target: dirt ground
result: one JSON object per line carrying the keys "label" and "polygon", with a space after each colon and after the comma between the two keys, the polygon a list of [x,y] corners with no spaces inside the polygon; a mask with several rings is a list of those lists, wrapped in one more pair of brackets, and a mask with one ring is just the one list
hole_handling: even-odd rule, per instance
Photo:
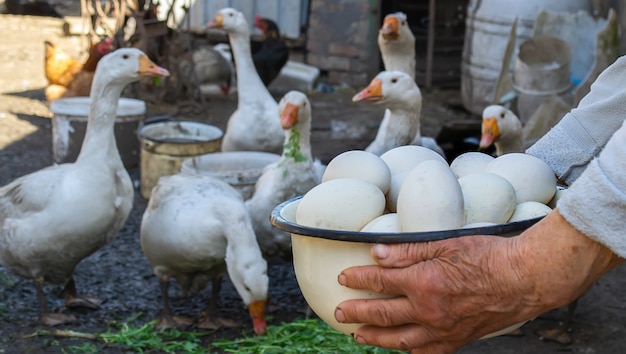
{"label": "dirt ground", "polygon": [[[43,89],[46,82],[43,73],[43,40],[50,38],[58,41],[61,47],[77,54],[83,43],[79,37],[62,37],[61,20],[50,18],[0,15],[0,186],[17,177],[52,164],[51,127],[51,114],[44,100]],[[146,203],[136,189],[134,208],[125,226],[111,243],[79,264],[76,270],[76,279],[79,290],[106,299],[100,310],[71,311],[79,320],[79,324],[62,326],[63,329],[89,333],[106,332],[114,321],[124,322],[136,316],[135,324],[140,325],[155,318],[161,310],[159,285],[139,247],[139,225]],[[538,329],[556,325],[564,316],[564,309],[559,309],[544,315],[522,328],[525,335],[518,337],[507,336],[476,342],[463,349],[460,353],[545,353],[558,352],[587,353],[626,353],[626,315],[626,268],[621,267],[599,280],[581,300],[574,321],[573,344],[565,345],[540,341],[534,333]],[[353,104],[350,99],[355,89],[344,89],[329,93],[310,93],[313,115],[312,141],[314,154],[325,163],[342,151],[364,148],[373,137],[382,114],[381,107]],[[89,340],[37,336],[30,338],[23,337],[46,328],[37,322],[36,296],[33,284],[8,273],[0,266],[0,353],[60,353],[69,346],[81,345]],[[270,325],[304,317],[306,306],[296,282],[291,263],[278,260],[270,260]],[[475,122],[475,118],[459,109],[460,96],[458,90],[424,92],[424,134],[436,136],[446,121],[466,120]],[[227,119],[236,106],[236,95],[228,97],[209,97],[205,108],[185,104],[166,106],[149,102],[148,115],[166,113],[180,119],[192,119],[224,127]],[[236,338],[243,332],[251,333],[247,312],[231,284],[226,279],[219,301],[220,314],[240,321],[244,327],[235,329],[220,329],[202,340],[209,341],[219,338]],[[200,296],[184,300],[177,289],[171,286],[174,312],[193,316],[199,313],[211,295],[207,288]],[[46,288],[49,303],[55,310],[65,310],[59,288],[50,286]],[[123,353],[123,349],[98,343],[101,353]],[[138,185],[139,170],[133,167],[129,171]]]}

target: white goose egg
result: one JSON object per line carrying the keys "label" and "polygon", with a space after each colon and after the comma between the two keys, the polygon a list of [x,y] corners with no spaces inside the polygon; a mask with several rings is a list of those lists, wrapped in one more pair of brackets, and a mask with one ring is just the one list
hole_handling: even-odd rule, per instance
{"label": "white goose egg", "polygon": [[487,164],[485,171],[499,175],[507,179],[514,186],[516,193],[517,203],[529,201],[534,201],[546,204],[551,200],[556,190],[556,178],[550,167],[542,160],[534,156],[522,153],[510,153],[499,156]]}
{"label": "white goose egg", "polygon": [[322,183],[335,179],[342,178],[358,178],[374,184],[379,187],[384,194],[388,192],[390,185],[391,173],[386,163],[377,155],[361,150],[350,150],[342,153],[333,158],[328,164],[322,178]]}
{"label": "white goose egg", "polygon": [[381,190],[375,184],[356,178],[338,178],[318,185],[307,192],[302,198],[296,210],[296,223],[305,226],[324,229],[354,231],[359,231],[369,222],[382,214],[385,207],[385,197]]}
{"label": "white goose egg", "polygon": [[547,215],[553,210],[546,205],[538,202],[532,201],[526,201],[518,204],[515,208],[514,212],[508,221],[509,222],[519,221],[526,220]]}
{"label": "white goose egg", "polygon": [[514,212],[516,204],[516,195],[515,190],[511,183],[503,177],[492,173],[483,173],[470,174],[458,179],[463,194],[465,215],[465,223],[490,222],[498,224],[506,222]]}
{"label": "white goose egg", "polygon": [[396,213],[389,213],[380,216],[369,222],[360,232],[368,232],[391,233],[397,233],[401,232],[401,230],[398,217]]}
{"label": "white goose egg", "polygon": [[456,177],[445,162],[438,160],[426,160],[415,167],[411,170],[403,183],[398,196],[397,210],[402,232],[436,231],[460,228],[464,223],[464,211],[462,190]]}
{"label": "white goose egg", "polygon": [[397,212],[397,203],[398,197],[402,184],[408,175],[410,171],[406,171],[404,172],[396,173],[391,176],[391,181],[390,188],[386,195],[387,209],[392,212]]}
{"label": "white goose egg", "polygon": [[404,172],[408,172],[420,163],[426,160],[439,160],[448,163],[442,156],[430,149],[421,146],[413,145],[405,145],[394,148],[382,154],[380,157],[388,166],[392,175]]}
{"label": "white goose egg", "polygon": [[470,174],[484,172],[486,165],[494,159],[494,157],[485,153],[472,151],[464,153],[458,156],[451,162],[450,167],[453,173],[459,178],[463,177]]}

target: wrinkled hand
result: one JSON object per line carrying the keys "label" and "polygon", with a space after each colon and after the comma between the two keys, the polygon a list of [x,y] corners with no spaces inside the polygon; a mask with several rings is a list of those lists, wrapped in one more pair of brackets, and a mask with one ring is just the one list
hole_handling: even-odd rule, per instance
{"label": "wrinkled hand", "polygon": [[375,245],[372,250],[372,257],[383,267],[373,266],[347,268],[339,277],[340,284],[353,288],[373,290],[380,293],[401,295],[394,299],[346,301],[339,305],[335,316],[341,322],[368,323],[354,334],[359,343],[403,350],[420,348],[422,352],[442,353],[455,351],[465,344],[492,332],[533,317],[523,313],[529,304],[519,298],[523,295],[532,291],[530,285],[511,263],[515,260],[509,257],[509,240],[500,237],[481,236],[453,239],[431,243],[384,245]]}
{"label": "wrinkled hand", "polygon": [[372,249],[372,256],[379,265],[347,268],[339,276],[339,283],[350,288],[371,290],[380,293],[399,295],[392,299],[350,300],[338,304],[335,316],[339,322],[365,324],[353,334],[358,343],[423,353],[451,353],[472,341],[509,326],[535,317],[542,313],[569,303],[579,296],[602,275],[624,261],[610,250],[576,230],[556,210],[517,237],[471,236],[428,243],[376,245]]}

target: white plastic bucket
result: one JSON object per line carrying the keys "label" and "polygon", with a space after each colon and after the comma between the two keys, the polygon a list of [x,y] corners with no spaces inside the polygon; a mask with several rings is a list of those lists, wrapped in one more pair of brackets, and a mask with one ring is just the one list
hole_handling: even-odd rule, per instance
{"label": "white plastic bucket", "polygon": [[[55,100],[50,103],[50,109],[53,114],[52,123],[52,142],[53,158],[56,163],[74,162],[79,154],[85,134],[89,112],[89,97],[71,97]],[[139,124],[145,118],[146,106],[144,101],[130,98],[120,98],[116,114],[116,121],[114,129],[117,146],[122,160],[126,168],[137,167],[139,160],[139,154],[140,146],[136,136]]]}

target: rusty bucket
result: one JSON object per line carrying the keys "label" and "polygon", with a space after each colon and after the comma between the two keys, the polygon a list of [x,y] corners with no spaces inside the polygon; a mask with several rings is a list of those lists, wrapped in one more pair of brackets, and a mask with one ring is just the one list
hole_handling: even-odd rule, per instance
{"label": "rusty bucket", "polygon": [[149,199],[153,188],[161,176],[177,174],[180,170],[183,160],[196,156],[219,151],[223,135],[223,131],[217,127],[199,122],[187,121],[166,121],[143,125],[140,129],[139,136],[141,141],[140,176],[140,192],[145,199]]}

